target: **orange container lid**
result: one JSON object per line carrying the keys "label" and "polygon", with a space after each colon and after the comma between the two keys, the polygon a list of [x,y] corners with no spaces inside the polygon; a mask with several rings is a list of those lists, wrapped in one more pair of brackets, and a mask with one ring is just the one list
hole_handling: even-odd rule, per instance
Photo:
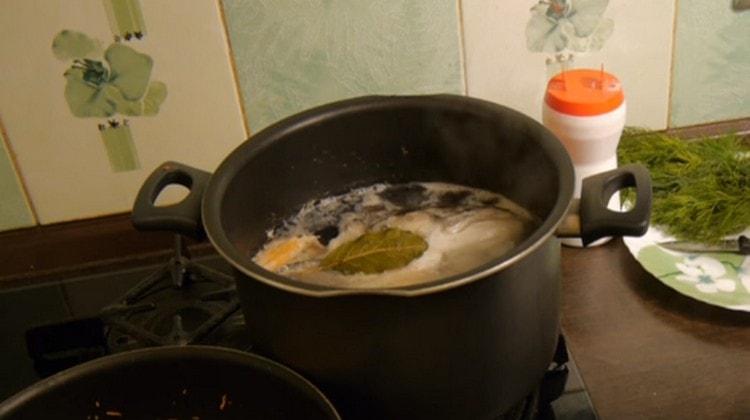
{"label": "orange container lid", "polygon": [[588,116],[604,114],[618,108],[624,101],[624,96],[620,81],[614,76],[602,70],[588,69],[576,69],[562,72],[554,76],[548,83],[544,101],[553,109],[561,113],[579,116]]}

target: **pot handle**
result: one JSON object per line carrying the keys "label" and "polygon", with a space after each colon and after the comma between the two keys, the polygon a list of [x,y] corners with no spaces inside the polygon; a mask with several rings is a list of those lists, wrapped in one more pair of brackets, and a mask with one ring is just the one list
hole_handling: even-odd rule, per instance
{"label": "pot handle", "polygon": [[[585,246],[603,237],[612,236],[642,236],[648,229],[651,211],[652,195],[651,179],[648,170],[640,164],[629,164],[616,169],[585,178],[582,183],[581,199],[576,201],[558,229],[558,236],[566,237],[579,236]],[[636,196],[635,207],[625,212],[610,211],[607,206],[612,194],[626,187],[634,187]]]}
{"label": "pot handle", "polygon": [[[132,224],[139,230],[164,230],[177,232],[198,239],[202,239],[206,236],[202,226],[201,205],[203,194],[212,174],[177,162],[168,161],[162,164],[151,173],[139,190],[134,203],[132,213]],[[166,206],[155,206],[155,200],[165,187],[172,184],[177,184],[186,187],[189,191],[188,195],[178,203]]]}

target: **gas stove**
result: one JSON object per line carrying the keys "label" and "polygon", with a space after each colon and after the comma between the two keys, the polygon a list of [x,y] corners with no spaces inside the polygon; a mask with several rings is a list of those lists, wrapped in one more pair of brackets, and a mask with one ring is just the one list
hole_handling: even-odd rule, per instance
{"label": "gas stove", "polygon": [[[181,238],[176,235],[174,253],[169,261],[145,276],[131,288],[93,316],[68,320],[64,322],[39,326],[28,330],[26,334],[27,348],[37,373],[42,378],[95,358],[139,348],[166,345],[208,344],[252,352],[250,336],[245,326],[233,280],[227,267],[218,269],[193,261]],[[537,389],[497,419],[594,419],[596,415],[566,348],[564,338],[560,336],[555,358]]]}

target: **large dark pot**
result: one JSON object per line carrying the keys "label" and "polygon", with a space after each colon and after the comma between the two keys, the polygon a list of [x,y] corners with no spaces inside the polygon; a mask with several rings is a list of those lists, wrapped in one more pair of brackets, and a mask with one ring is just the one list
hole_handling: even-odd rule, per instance
{"label": "large dark pot", "polygon": [[286,420],[307,419],[333,420],[341,418],[326,397],[308,381],[282,365],[253,354],[211,346],[173,346],[131,351],[97,359],[61,372],[31,386],[0,404],[0,418],[7,420],[18,419],[169,419],[282,419]]}
{"label": "large dark pot", "polygon": [[[465,96],[367,97],[343,101],[298,114],[260,132],[229,155],[213,175],[174,163],[165,163],[145,182],[133,211],[135,226],[147,229],[173,229],[197,236],[204,230],[219,253],[234,266],[245,318],[257,351],[305,374],[329,396],[345,418],[493,418],[533,391],[552,359],[559,330],[560,244],[555,234],[581,235],[586,243],[603,236],[644,233],[648,223],[651,189],[647,172],[642,167],[627,167],[587,180],[579,212],[571,212],[574,172],[566,151],[551,133],[529,117],[499,105]],[[396,182],[441,180],[499,192],[527,208],[544,222],[510,253],[466,273],[413,286],[374,290],[333,289],[299,282],[266,271],[250,260],[266,239],[266,231],[297,211],[305,201],[377,182]],[[637,206],[626,214],[605,210],[606,203],[613,192],[628,185],[637,187]],[[192,191],[185,201],[170,207],[153,207],[156,196],[169,182],[187,185]]]}

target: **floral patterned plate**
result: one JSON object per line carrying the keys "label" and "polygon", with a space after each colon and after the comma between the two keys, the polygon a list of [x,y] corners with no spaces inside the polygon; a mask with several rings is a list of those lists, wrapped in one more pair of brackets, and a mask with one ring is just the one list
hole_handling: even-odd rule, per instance
{"label": "floral patterned plate", "polygon": [[[625,243],[631,253],[641,265],[663,283],[681,293],[690,297],[709,304],[733,310],[750,312],[750,256],[730,253],[680,253],[663,248],[658,244],[675,239],[652,226],[644,236],[623,238]],[[745,234],[750,233],[750,228]]]}

